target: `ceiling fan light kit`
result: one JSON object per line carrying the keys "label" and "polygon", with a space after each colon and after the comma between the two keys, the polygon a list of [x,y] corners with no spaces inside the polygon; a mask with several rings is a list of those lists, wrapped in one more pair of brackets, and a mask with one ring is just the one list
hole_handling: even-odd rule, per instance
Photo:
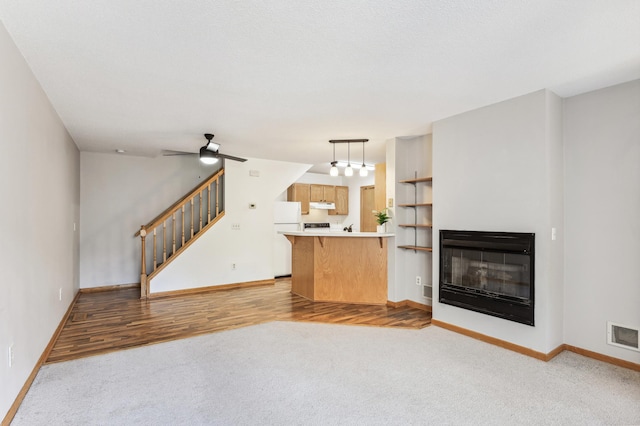
{"label": "ceiling fan light kit", "polygon": [[[212,142],[214,135],[208,133],[204,135],[207,140],[207,144],[200,148],[199,157],[201,162],[208,165],[214,164],[219,161],[215,154],[219,150],[219,145]],[[217,146],[211,146],[215,144]]]}
{"label": "ceiling fan light kit", "polygon": [[212,141],[214,134],[207,133],[203,135],[207,140],[207,144],[200,148],[199,155],[200,161],[205,164],[209,165],[214,164],[221,158],[235,161],[244,162],[248,160],[238,157],[223,154],[219,152],[220,145]]}
{"label": "ceiling fan light kit", "polygon": [[214,164],[219,161],[218,160],[218,159],[215,155],[214,151],[210,151],[207,147],[208,146],[204,146],[200,148],[200,150],[199,157],[201,162],[208,165]]}
{"label": "ceiling fan light kit", "polygon": [[335,144],[340,143],[347,143],[348,147],[348,159],[344,175],[348,177],[353,176],[354,173],[353,168],[350,163],[350,143],[363,143],[363,151],[362,166],[360,166],[360,170],[359,175],[365,178],[368,174],[368,169],[365,163],[364,150],[364,143],[368,142],[368,139],[346,139],[344,140],[330,140],[329,143],[333,144],[333,160],[331,163],[330,176],[338,176],[339,172],[337,166],[338,163],[335,159]]}

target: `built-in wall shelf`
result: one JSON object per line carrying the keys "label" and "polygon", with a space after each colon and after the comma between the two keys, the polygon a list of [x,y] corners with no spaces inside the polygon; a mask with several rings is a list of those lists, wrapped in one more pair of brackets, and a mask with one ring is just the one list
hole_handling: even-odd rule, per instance
{"label": "built-in wall shelf", "polygon": [[398,248],[411,250],[418,251],[432,252],[432,248],[430,247],[415,246],[409,245],[399,245]]}
{"label": "built-in wall shelf", "polygon": [[398,207],[432,207],[432,203],[418,203],[416,204],[398,204]]}
{"label": "built-in wall shelf", "polygon": [[404,183],[413,184],[421,182],[432,182],[432,177],[425,177],[417,178],[417,177],[413,179],[402,180],[398,182],[400,183]]}
{"label": "built-in wall shelf", "polygon": [[413,200],[404,200],[407,201],[411,201],[413,202],[398,204],[398,207],[413,208],[414,210],[414,223],[398,224],[398,227],[405,228],[414,228],[413,244],[405,245],[399,245],[398,248],[424,252],[431,252],[433,248],[417,245],[418,240],[417,231],[424,229],[431,229],[433,225],[424,223],[418,223],[417,219],[418,217],[418,207],[432,207],[432,202],[418,202],[418,183],[432,184],[432,177],[418,177],[417,172],[415,172],[415,177],[412,179],[400,180],[399,183],[410,184],[414,186]]}

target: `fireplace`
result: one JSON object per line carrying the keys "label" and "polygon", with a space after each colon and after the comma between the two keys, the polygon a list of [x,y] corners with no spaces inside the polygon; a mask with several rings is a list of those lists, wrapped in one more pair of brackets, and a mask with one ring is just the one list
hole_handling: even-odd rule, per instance
{"label": "fireplace", "polygon": [[533,326],[534,322],[534,273],[535,233],[487,232],[440,230],[440,271],[439,302]]}

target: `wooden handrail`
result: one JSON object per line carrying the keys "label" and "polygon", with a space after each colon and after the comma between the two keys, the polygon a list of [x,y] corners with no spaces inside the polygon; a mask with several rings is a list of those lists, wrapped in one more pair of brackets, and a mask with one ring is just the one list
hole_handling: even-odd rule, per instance
{"label": "wooden handrail", "polygon": [[[135,237],[140,236],[142,245],[141,252],[141,298],[147,298],[150,293],[150,281],[156,275],[205,232],[224,216],[224,209],[220,210],[220,190],[224,191],[219,181],[224,174],[224,169],[220,169],[194,188],[146,225],[142,225]],[[146,236],[150,236],[151,251],[153,258],[149,260],[152,268],[148,274],[147,266]],[[211,216],[212,186],[215,182],[215,203],[215,216]],[[185,228],[185,219],[186,215],[190,215],[189,232]],[[180,239],[177,239],[177,227],[181,222]],[[197,218],[194,211],[196,207],[194,200],[196,198],[198,213]],[[222,200],[224,204],[224,192]],[[202,205],[206,201],[207,206]]]}
{"label": "wooden handrail", "polygon": [[[201,183],[177,201],[147,224],[144,225],[144,229],[151,229],[157,226],[178,210],[201,191],[224,174],[224,169],[220,169],[220,170],[211,175],[207,180]],[[139,229],[133,237],[137,237],[141,234]]]}

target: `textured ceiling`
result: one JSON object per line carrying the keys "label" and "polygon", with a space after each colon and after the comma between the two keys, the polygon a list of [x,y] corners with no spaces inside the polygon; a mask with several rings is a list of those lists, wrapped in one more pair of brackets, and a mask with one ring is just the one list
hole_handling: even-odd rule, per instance
{"label": "textured ceiling", "polygon": [[[384,161],[384,141],[388,138],[429,133],[432,121],[547,87],[563,97],[640,78],[640,0],[522,0],[410,1],[274,0],[270,1],[68,0],[44,1],[0,0],[0,17],[81,150],[111,152],[119,147],[134,155],[158,155],[161,149],[195,151],[204,143],[203,133],[212,132],[226,154],[317,164],[316,171],[327,171],[332,152],[328,139],[367,138],[367,162]],[[352,149],[352,159],[361,160],[361,147]],[[346,159],[347,151],[338,145],[337,159]]]}

